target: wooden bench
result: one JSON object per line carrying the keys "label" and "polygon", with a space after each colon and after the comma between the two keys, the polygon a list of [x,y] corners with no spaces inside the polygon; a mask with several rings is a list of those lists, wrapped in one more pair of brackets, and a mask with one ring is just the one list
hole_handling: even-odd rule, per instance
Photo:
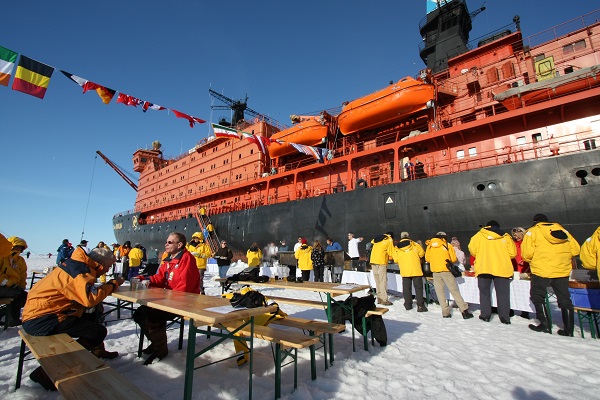
{"label": "wooden bench", "polygon": [[[20,387],[23,365],[26,355],[33,354],[61,394],[66,399],[105,399],[109,400],[120,399],[126,400],[143,399],[150,399],[150,397],[127,381],[123,376],[112,369],[102,360],[92,354],[67,334],[61,334],[46,336],[31,336],[20,328],[19,333],[22,339],[17,373],[16,390]],[[31,352],[26,352],[27,346]]]}
{"label": "wooden bench", "polygon": [[600,314],[599,316],[600,310],[575,306],[574,305],[574,310],[577,314],[579,320],[579,324],[581,333],[581,337],[584,338],[584,333],[583,324],[584,322],[588,324],[590,328],[590,333],[592,338],[596,338],[600,334],[599,330]]}
{"label": "wooden bench", "polygon": [[[275,363],[275,398],[281,398],[281,368],[293,362],[294,366],[294,389],[297,389],[297,350],[304,348],[309,347],[311,360],[311,379],[316,380],[315,344],[319,342],[319,337],[315,336],[309,336],[288,330],[274,328],[270,326],[254,325],[254,332],[253,337],[259,339],[267,341],[275,345],[274,361]],[[237,325],[233,323],[215,325],[218,328],[223,328],[231,332],[235,332],[246,337],[252,335],[251,326],[247,325],[241,328]],[[282,364],[288,356],[293,360],[286,364]]]}
{"label": "wooden bench", "polygon": [[[370,317],[375,315],[380,316],[382,316],[390,310],[387,308],[381,307],[377,307],[373,310],[369,310],[362,319],[363,338],[364,342],[364,347],[365,351],[368,351],[368,336],[367,338],[368,333],[366,331],[366,319]],[[374,339],[372,333],[372,329],[371,332],[371,342],[374,347]]]}
{"label": "wooden bench", "polygon": [[0,298],[0,310],[4,310],[4,331],[8,330],[9,325],[8,310],[8,306],[13,300],[13,298]]}
{"label": "wooden bench", "polygon": [[278,318],[271,321],[270,324],[272,324],[300,329],[304,331],[308,331],[310,335],[319,337],[323,344],[324,352],[325,370],[328,369],[328,349],[329,347],[330,359],[330,365],[333,365],[334,359],[334,344],[333,335],[345,331],[346,327],[345,324],[336,324],[323,321],[311,320],[288,316],[284,318]]}
{"label": "wooden bench", "polygon": [[33,271],[30,280],[30,284],[29,289],[31,289],[35,283],[43,278],[47,275],[47,273],[38,271]]}
{"label": "wooden bench", "polygon": [[281,297],[266,295],[268,301],[271,302],[291,304],[294,305],[308,307],[326,309],[326,304],[320,301],[307,300],[303,299],[297,299],[291,298]]}

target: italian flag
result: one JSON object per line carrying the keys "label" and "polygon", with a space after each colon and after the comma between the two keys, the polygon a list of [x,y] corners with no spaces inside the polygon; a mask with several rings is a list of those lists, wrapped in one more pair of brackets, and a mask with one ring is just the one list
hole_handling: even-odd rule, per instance
{"label": "italian flag", "polygon": [[236,130],[228,127],[223,126],[216,124],[212,124],[213,130],[216,137],[227,138],[235,138],[239,139],[241,137],[240,136]]}
{"label": "italian flag", "polygon": [[8,86],[11,74],[15,64],[17,56],[17,53],[1,46],[0,47],[0,85]]}

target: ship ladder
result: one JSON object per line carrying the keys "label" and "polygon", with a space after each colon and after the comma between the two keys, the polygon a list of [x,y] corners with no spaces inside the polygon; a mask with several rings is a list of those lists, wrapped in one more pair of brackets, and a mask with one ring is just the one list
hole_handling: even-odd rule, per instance
{"label": "ship ladder", "polygon": [[213,254],[219,249],[220,241],[212,223],[209,217],[206,212],[205,208],[202,207],[198,209],[196,217],[200,227],[203,233],[205,242],[208,244]]}

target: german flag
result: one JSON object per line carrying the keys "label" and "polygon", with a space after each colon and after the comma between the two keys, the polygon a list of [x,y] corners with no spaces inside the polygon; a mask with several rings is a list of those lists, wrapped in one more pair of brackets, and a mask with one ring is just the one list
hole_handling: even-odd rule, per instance
{"label": "german flag", "polygon": [[21,55],[13,82],[12,89],[43,99],[50,81],[54,68],[45,64],[39,62],[22,55]]}

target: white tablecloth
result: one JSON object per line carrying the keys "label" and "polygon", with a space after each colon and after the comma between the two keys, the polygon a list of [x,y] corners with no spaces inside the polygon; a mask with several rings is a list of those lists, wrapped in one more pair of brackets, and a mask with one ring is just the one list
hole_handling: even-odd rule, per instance
{"label": "white tablecloth", "polygon": [[[511,308],[514,310],[535,312],[529,296],[530,288],[530,281],[515,279],[511,283],[511,290],[510,294],[511,300]],[[479,292],[477,278],[464,276],[456,279],[459,289],[464,300],[468,303],[479,304]],[[363,272],[344,270],[342,278],[342,283],[354,283],[375,286],[375,280],[372,272]],[[388,288],[386,289],[402,293],[402,279],[401,275],[397,274],[388,273]],[[495,289],[492,285],[492,306],[497,306]],[[453,300],[446,288],[445,298]],[[433,282],[429,280],[432,288],[433,288]]]}

